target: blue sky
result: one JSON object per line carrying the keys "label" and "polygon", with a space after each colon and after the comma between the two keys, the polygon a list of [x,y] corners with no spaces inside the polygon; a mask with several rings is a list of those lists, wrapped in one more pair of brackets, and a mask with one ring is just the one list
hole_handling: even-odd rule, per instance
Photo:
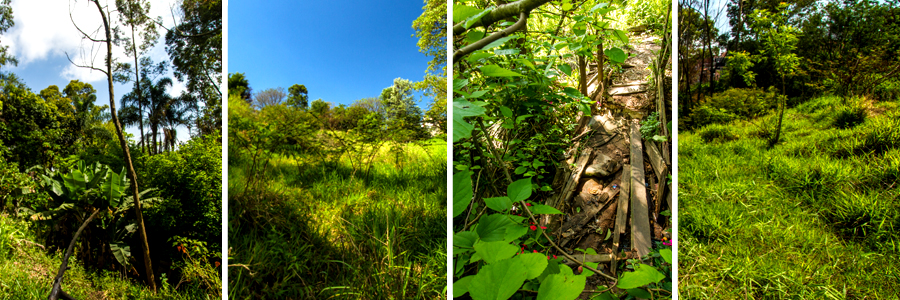
{"label": "blue sky", "polygon": [[[9,50],[19,61],[18,66],[6,66],[0,71],[16,73],[35,94],[50,85],[57,85],[61,91],[74,78],[91,84],[97,92],[97,105],[109,105],[107,79],[103,73],[73,66],[66,57],[67,52],[75,62],[82,64],[90,64],[92,57],[95,65],[102,66],[106,50],[105,45],[84,41],[70,19],[70,13],[77,24],[87,33],[94,33],[102,24],[96,7],[86,1],[59,1],[51,5],[44,1],[29,1],[19,0],[11,2],[15,25],[0,37],[0,45],[9,46]],[[168,27],[172,27],[174,20],[170,8],[177,0],[150,0],[152,16],[163,16],[163,23]],[[149,54],[154,61],[168,60],[164,43],[164,30],[160,29],[161,38]],[[131,91],[132,84],[114,84],[117,108],[121,108],[120,101],[121,96]],[[185,84],[177,81],[173,75],[174,85],[168,92],[175,97],[185,89]],[[125,57],[122,47],[113,47],[114,56],[118,59],[133,62],[132,58]],[[177,128],[179,141],[186,141],[189,137],[187,128]],[[138,127],[127,127],[125,131],[137,135]],[[100,0],[101,5],[115,5],[113,0]]]}
{"label": "blue sky", "polygon": [[[327,102],[349,105],[356,100],[368,97],[376,97],[398,77],[416,81],[422,80],[429,58],[418,51],[411,23],[422,13],[423,1],[353,1],[347,0],[293,1],[230,1],[228,19],[228,73],[245,73],[254,92],[277,87],[287,88],[294,84],[303,84],[308,88],[310,101],[320,98]],[[427,108],[432,99],[422,99],[420,94],[416,98],[420,107]]]}

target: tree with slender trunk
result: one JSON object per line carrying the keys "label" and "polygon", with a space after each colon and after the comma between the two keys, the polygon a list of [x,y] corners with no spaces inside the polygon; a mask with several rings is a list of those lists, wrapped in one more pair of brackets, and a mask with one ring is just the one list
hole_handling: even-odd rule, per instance
{"label": "tree with slender trunk", "polygon": [[[120,17],[122,24],[128,27],[130,31],[130,37],[123,37],[121,32],[116,27],[114,30],[114,43],[124,47],[127,56],[133,57],[134,61],[134,78],[135,90],[141,90],[141,66],[138,62],[140,56],[145,54],[151,48],[155,45],[159,37],[156,25],[151,18],[146,15],[150,10],[150,4],[143,0],[116,0],[116,7]],[[136,93],[136,103],[140,112],[143,112],[143,95],[140,93]],[[116,81],[127,83],[130,77],[125,74],[117,74]],[[118,65],[117,68],[123,71],[130,69],[127,63]],[[144,136],[143,122],[138,123],[141,136]],[[141,149],[146,153],[144,140],[141,138]],[[157,22],[161,22],[161,18],[158,18]],[[138,42],[139,37],[143,42]]]}
{"label": "tree with slender trunk", "polygon": [[105,69],[95,67],[92,63],[87,65],[80,65],[73,62],[67,53],[67,57],[72,64],[80,67],[89,68],[104,73],[107,77],[108,88],[109,92],[110,112],[119,142],[125,156],[124,161],[129,178],[131,183],[130,187],[134,201],[134,206],[135,212],[143,255],[144,265],[146,269],[146,280],[152,291],[156,291],[156,284],[150,257],[149,247],[142,212],[142,205],[140,199],[137,176],[132,161],[130,153],[116,110],[115,98],[113,80],[113,58],[112,54],[113,40],[113,36],[109,21],[110,17],[110,13],[108,7],[101,6],[98,0],[89,0],[97,9],[102,20],[104,37],[95,37],[88,34],[74,23],[74,18],[71,18],[73,23],[85,39],[95,43],[105,44],[106,48],[106,56],[104,60]]}

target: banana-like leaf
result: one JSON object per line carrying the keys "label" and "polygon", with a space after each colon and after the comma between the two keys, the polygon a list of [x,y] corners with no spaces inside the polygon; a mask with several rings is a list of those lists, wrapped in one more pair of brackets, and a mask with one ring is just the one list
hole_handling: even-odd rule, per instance
{"label": "banana-like leaf", "polygon": [[109,175],[106,181],[101,184],[101,193],[104,199],[108,201],[109,205],[112,207],[117,207],[122,203],[121,199],[125,192],[126,187],[125,186],[125,175],[123,171],[121,174],[115,172],[109,171]]}
{"label": "banana-like leaf", "polygon": [[83,193],[85,191],[87,182],[86,181],[83,173],[76,169],[77,170],[72,170],[72,172],[68,174],[62,175],[63,182],[64,186],[71,197],[75,195]]}
{"label": "banana-like leaf", "polygon": [[95,163],[96,168],[94,168],[94,172],[89,176],[91,176],[90,181],[87,185],[87,188],[90,189],[96,188],[101,181],[105,178],[107,174],[110,170],[109,167],[103,166],[101,169],[98,164]]}
{"label": "banana-like leaf", "polygon": [[112,252],[118,262],[123,266],[129,266],[129,260],[128,260],[131,256],[130,246],[129,246],[124,242],[120,241],[116,241],[109,244]]}

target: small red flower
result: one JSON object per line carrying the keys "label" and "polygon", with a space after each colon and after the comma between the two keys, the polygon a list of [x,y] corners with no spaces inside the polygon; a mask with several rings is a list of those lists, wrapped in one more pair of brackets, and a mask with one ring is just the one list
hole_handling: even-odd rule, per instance
{"label": "small red flower", "polygon": [[548,228],[545,226],[541,226],[541,230],[542,229],[546,230]]}
{"label": "small red flower", "polygon": [[534,225],[531,225],[529,228],[533,231],[534,231],[538,228]]}
{"label": "small red flower", "polygon": [[533,250],[533,253],[539,253],[538,250]]}
{"label": "small red flower", "polygon": [[532,206],[532,204],[528,203],[524,204],[527,206]]}
{"label": "small red flower", "polygon": [[557,255],[553,255],[553,259],[557,259]]}

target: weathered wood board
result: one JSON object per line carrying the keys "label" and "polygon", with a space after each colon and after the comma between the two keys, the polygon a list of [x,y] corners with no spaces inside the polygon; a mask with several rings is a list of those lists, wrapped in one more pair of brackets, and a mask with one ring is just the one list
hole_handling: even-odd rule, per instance
{"label": "weathered wood board", "polygon": [[577,159],[575,169],[563,186],[558,198],[554,202],[549,204],[555,208],[559,208],[559,205],[566,202],[574,193],[582,174],[590,159],[592,152],[592,148],[585,148]]}
{"label": "weathered wood board", "polygon": [[[620,244],[620,236],[625,233],[626,222],[628,214],[627,213],[630,197],[631,169],[630,165],[627,164],[623,166],[621,184],[619,188],[620,192],[618,201],[617,210],[616,221],[613,233],[613,250],[617,252]],[[616,262],[612,262],[611,267],[612,273],[616,275]]]}
{"label": "weathered wood board", "polygon": [[631,226],[632,246],[641,258],[649,253],[651,245],[650,234],[650,227],[648,209],[647,193],[644,179],[643,156],[641,137],[638,122],[634,121],[631,125],[631,133],[630,146],[631,152],[630,161],[632,165],[631,202]]}
{"label": "weathered wood board", "polygon": [[651,142],[645,145],[646,154],[647,153],[656,176],[658,179],[665,170],[667,165],[659,151],[655,143]]}

